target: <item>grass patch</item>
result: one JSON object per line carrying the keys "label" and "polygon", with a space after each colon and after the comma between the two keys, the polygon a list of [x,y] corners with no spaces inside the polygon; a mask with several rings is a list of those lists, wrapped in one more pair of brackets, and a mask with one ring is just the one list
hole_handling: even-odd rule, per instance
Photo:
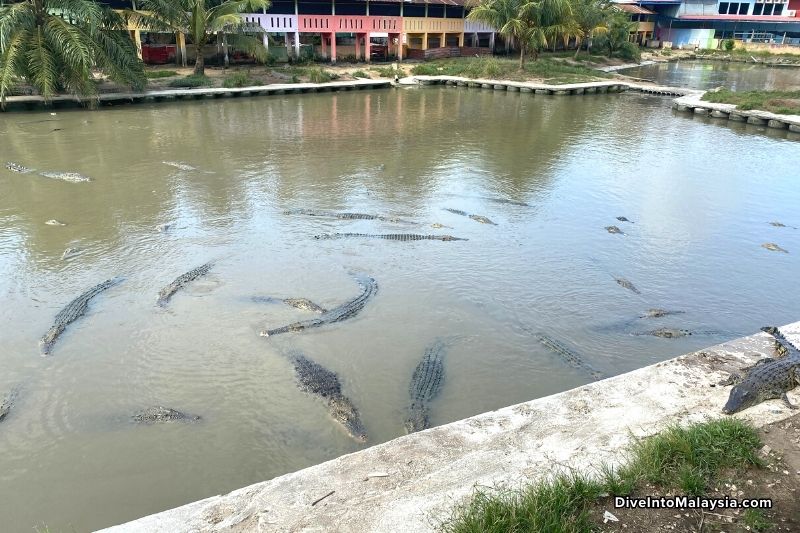
{"label": "grass patch", "polygon": [[147,71],[145,76],[149,79],[157,79],[177,76],[179,74],[175,71],[169,70],[156,70],[154,71]]}
{"label": "grass patch", "polygon": [[[557,474],[519,490],[496,491],[477,490],[469,502],[455,509],[451,518],[440,526],[445,533],[464,533],[522,531],[555,531],[567,533],[589,532],[597,529],[588,516],[590,507],[605,497],[630,494],[645,482],[688,495],[701,495],[724,472],[764,466],[756,454],[762,444],[754,427],[737,419],[727,418],[681,428],[674,425],[655,436],[635,442],[629,451],[627,461],[617,470],[602,465],[598,475],[591,476],[575,471]],[[757,510],[745,519],[753,530],[770,525]]]}
{"label": "grass patch", "polygon": [[311,83],[326,83],[339,78],[339,75],[325,70],[319,67],[308,69],[307,74],[308,78]]}
{"label": "grass patch", "polygon": [[706,92],[701,99],[713,103],[723,103],[736,105],[738,109],[745,110],[757,109],[780,114],[800,114],[800,91],[753,91],[735,92],[724,88],[719,90]]}
{"label": "grass patch", "polygon": [[747,509],[743,515],[743,522],[751,531],[760,532],[765,532],[772,528],[773,524],[768,520],[767,520],[762,511],[755,509]]}
{"label": "grass patch", "polygon": [[396,72],[398,72],[391,67],[382,67],[378,68],[371,68],[370,70],[378,73],[380,77],[389,78],[393,78]]}
{"label": "grass patch", "polygon": [[417,64],[413,67],[411,72],[416,75],[447,75],[474,78],[487,78],[518,81],[524,81],[532,79],[541,79],[548,83],[555,84],[561,84],[591,81],[609,77],[608,74],[595,70],[579,64],[571,64],[564,59],[551,57],[541,58],[536,61],[527,61],[523,70],[519,69],[518,61],[511,59],[502,59],[494,57],[482,57],[480,58],[454,58]]}
{"label": "grass patch", "polygon": [[169,87],[178,88],[193,88],[210,85],[211,81],[208,77],[204,76],[191,75],[186,77],[173,80],[169,82]]}
{"label": "grass patch", "polygon": [[372,77],[366,72],[362,70],[358,70],[354,72],[353,71],[352,76],[355,78],[364,78],[368,79]]}
{"label": "grass patch", "polygon": [[238,88],[256,85],[256,81],[250,77],[249,72],[237,72],[225,78],[222,85],[226,88]]}

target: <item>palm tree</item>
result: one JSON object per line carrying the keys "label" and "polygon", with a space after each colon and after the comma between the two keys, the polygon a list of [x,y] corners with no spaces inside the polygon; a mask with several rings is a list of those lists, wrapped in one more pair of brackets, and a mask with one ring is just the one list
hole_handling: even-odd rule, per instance
{"label": "palm tree", "polygon": [[609,18],[608,23],[608,27],[603,39],[603,48],[605,48],[609,57],[617,53],[627,50],[629,54],[638,55],[638,47],[630,42],[630,33],[635,31],[637,23],[631,21],[627,13],[620,11],[615,11]]}
{"label": "palm tree", "polygon": [[568,0],[483,0],[472,9],[466,18],[471,20],[482,21],[496,28],[498,32],[516,43],[520,49],[520,70],[524,69],[525,53],[530,52],[536,60],[540,51],[553,39],[568,32],[571,18],[571,7]]}
{"label": "palm tree", "polygon": [[5,106],[5,99],[19,80],[28,81],[46,101],[63,90],[82,97],[97,95],[97,90],[92,73],[95,68],[107,74],[109,78],[138,90],[147,84],[143,66],[137,55],[136,47],[126,32],[124,20],[115,12],[92,0],[25,0],[20,2],[0,6],[0,105]]}
{"label": "palm tree", "polygon": [[195,75],[204,75],[204,63],[203,48],[215,33],[222,33],[226,47],[230,45],[243,50],[263,61],[268,56],[261,40],[245,33],[249,28],[240,14],[269,8],[270,0],[138,0],[137,5],[141,10],[149,13],[134,12],[130,15],[137,18],[140,25],[154,29],[165,28],[188,34],[191,38],[196,50]]}
{"label": "palm tree", "polygon": [[575,28],[574,35],[577,39],[577,46],[575,58],[577,58],[584,42],[587,44],[587,53],[591,46],[591,39],[594,35],[605,34],[608,30],[608,21],[611,16],[609,4],[607,0],[572,0],[572,9]]}

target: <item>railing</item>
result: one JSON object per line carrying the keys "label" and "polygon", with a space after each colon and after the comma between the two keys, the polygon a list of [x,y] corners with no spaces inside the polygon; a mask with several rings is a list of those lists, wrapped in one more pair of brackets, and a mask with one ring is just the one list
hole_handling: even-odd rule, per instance
{"label": "railing", "polygon": [[464,21],[464,33],[494,33],[495,29],[491,26],[483,22],[474,21],[466,19]]}
{"label": "railing", "polygon": [[299,15],[298,20],[298,28],[300,32],[313,32],[326,33],[330,32],[349,33],[383,32],[390,33],[402,33],[402,17],[367,16],[328,15]]}
{"label": "railing", "polygon": [[407,33],[464,33],[464,19],[455,19],[416,17],[403,17],[403,32]]}
{"label": "railing", "polygon": [[291,32],[297,31],[298,25],[298,17],[294,15],[266,14],[260,14],[248,13],[242,15],[246,24],[263,27],[263,31],[276,33]]}

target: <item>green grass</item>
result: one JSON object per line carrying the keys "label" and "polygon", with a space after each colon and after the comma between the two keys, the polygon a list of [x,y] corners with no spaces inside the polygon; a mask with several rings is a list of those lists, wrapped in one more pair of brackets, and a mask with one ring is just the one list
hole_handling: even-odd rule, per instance
{"label": "green grass", "polygon": [[178,88],[193,88],[210,85],[211,81],[207,76],[201,76],[191,75],[186,77],[173,80],[169,83],[169,87]]}
{"label": "green grass", "polygon": [[358,70],[354,72],[353,71],[352,76],[355,78],[366,78],[368,79],[372,77],[366,72],[362,70]]}
{"label": "green grass", "polygon": [[311,83],[326,83],[336,79],[338,79],[339,75],[326,71],[320,67],[316,67],[308,69],[307,74],[308,78]]}
{"label": "green grass", "polygon": [[774,60],[779,59],[784,62],[795,63],[800,63],[800,55],[796,54],[780,53],[776,53],[769,50],[749,50],[742,48],[740,44],[736,43],[734,49],[730,50],[704,49],[698,51],[699,56],[712,58],[717,57],[730,57],[743,60],[752,61],[751,56],[765,60]]}
{"label": "green grass", "polygon": [[148,79],[155,79],[171,77],[177,76],[179,74],[175,71],[169,70],[157,70],[153,71],[146,71],[146,75]]}
{"label": "green grass", "polygon": [[225,78],[223,82],[223,87],[228,88],[238,88],[251,86],[256,85],[257,82],[249,76],[249,72],[237,72]]}
{"label": "green grass", "polygon": [[762,511],[754,509],[747,509],[743,515],[743,523],[752,531],[759,532],[765,532],[772,528],[773,524],[767,520]]}
{"label": "green grass", "polygon": [[393,78],[397,71],[390,67],[381,67],[379,68],[371,68],[370,70],[378,73],[382,77],[389,78]]}
{"label": "green grass", "polygon": [[[600,467],[599,475],[591,476],[575,471],[557,474],[519,490],[477,490],[469,501],[455,509],[450,519],[440,525],[444,533],[465,533],[541,531],[556,531],[566,533],[589,533],[597,528],[589,519],[589,509],[604,497],[630,494],[645,482],[689,495],[700,495],[725,472],[764,465],[756,455],[762,444],[754,428],[738,419],[726,418],[682,428],[674,425],[655,436],[634,442],[626,461],[616,470],[604,465]],[[764,531],[755,528],[769,525],[759,512],[743,518],[754,531]]]}
{"label": "green grass", "polygon": [[732,104],[736,105],[738,109],[747,110],[762,110],[780,114],[800,114],[800,91],[749,91],[737,92],[726,89],[706,92],[701,99],[710,102]]}
{"label": "green grass", "polygon": [[518,70],[518,60],[490,57],[479,58],[455,58],[426,62],[415,65],[412,69],[412,73],[418,75],[443,75],[460,76],[472,78],[488,78],[521,81],[532,79],[542,79],[548,83],[557,84],[575,83],[595,80],[609,77],[609,75],[581,65],[573,65],[557,58],[546,57],[533,61],[527,61],[523,71]]}

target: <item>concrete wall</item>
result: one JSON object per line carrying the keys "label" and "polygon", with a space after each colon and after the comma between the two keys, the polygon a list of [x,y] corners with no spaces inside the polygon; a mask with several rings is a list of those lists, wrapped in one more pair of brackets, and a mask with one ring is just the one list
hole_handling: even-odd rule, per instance
{"label": "concrete wall", "polygon": [[[148,532],[334,531],[339,532],[431,532],[458,502],[469,496],[474,486],[513,486],[548,475],[561,465],[588,469],[603,462],[617,463],[631,438],[654,434],[669,424],[696,422],[718,417],[731,388],[716,385],[721,379],[762,357],[772,354],[772,337],[760,333],[562,393],[501,409],[404,437],[309,468],[105,530],[113,533]],[[761,426],[793,415],[778,399],[757,405],[737,415]],[[800,322],[781,328],[790,340],[800,344]],[[795,403],[800,395],[796,390],[788,395]],[[334,491],[315,506],[311,503]]]}

